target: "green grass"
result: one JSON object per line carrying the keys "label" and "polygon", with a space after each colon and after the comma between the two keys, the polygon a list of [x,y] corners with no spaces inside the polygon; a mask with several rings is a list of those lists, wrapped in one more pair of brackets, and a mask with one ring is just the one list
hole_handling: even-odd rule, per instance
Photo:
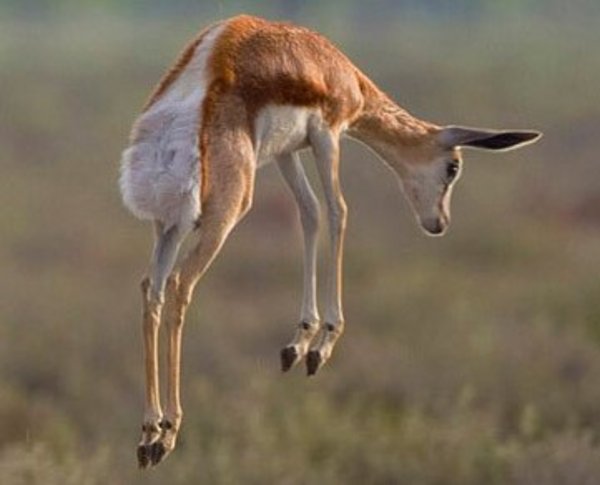
{"label": "green grass", "polygon": [[314,379],[305,379],[301,368],[286,376],[279,374],[278,350],[289,338],[299,310],[301,283],[301,246],[294,206],[272,167],[260,173],[254,210],[236,231],[197,292],[185,332],[183,381],[184,423],[179,449],[155,471],[139,472],[134,461],[143,404],[138,284],[150,251],[151,229],[134,220],[121,206],[116,184],[119,158],[132,120],[160,72],[204,19],[132,19],[76,17],[47,21],[2,19],[0,23],[0,83],[4,88],[1,113],[0,244],[2,319],[0,331],[0,484],[256,483],[491,484],[588,484],[600,476],[600,385],[600,285],[596,276],[600,263],[597,150],[593,128],[600,122],[600,107],[592,101],[600,71],[600,59],[581,47],[598,45],[599,32],[530,15],[525,18],[486,19],[474,26],[459,20],[446,24],[410,19],[376,29],[340,28],[339,23],[315,20],[352,58],[413,112],[437,121],[503,126],[536,127],[546,132],[544,141],[526,150],[501,156],[468,152],[466,173],[456,190],[452,231],[443,239],[427,239],[420,233],[388,173],[364,149],[345,142],[343,180],[351,213],[345,267],[346,331],[330,364]]}

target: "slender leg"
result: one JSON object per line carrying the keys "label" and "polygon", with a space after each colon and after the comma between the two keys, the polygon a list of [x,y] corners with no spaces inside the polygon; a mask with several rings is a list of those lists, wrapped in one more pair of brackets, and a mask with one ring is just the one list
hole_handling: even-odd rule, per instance
{"label": "slender leg", "polygon": [[159,423],[162,416],[162,411],[160,403],[158,361],[158,335],[162,303],[157,299],[151,297],[151,280],[147,277],[142,280],[141,286],[143,301],[143,333],[145,372],[145,405],[142,429],[142,436],[137,449],[139,467],[146,468],[151,462],[151,446],[160,436]]}
{"label": "slender leg", "polygon": [[179,228],[180,227],[176,225],[161,231],[158,235],[153,257],[152,278],[152,289],[161,300],[163,299],[167,277],[172,273],[175,264],[180,245],[187,233]]}
{"label": "slender leg", "polygon": [[181,264],[181,269],[173,273],[168,279],[165,317],[168,337],[167,360],[167,402],[164,415],[159,424],[160,428],[160,436],[153,446],[154,450],[152,464],[157,464],[175,448],[177,437],[181,424],[183,414],[180,397],[180,375],[182,334],[185,314],[191,300],[193,290],[198,280],[208,268],[220,250],[235,222],[219,225],[206,224],[203,216],[200,238],[195,248],[184,260]]}
{"label": "slender leg", "polygon": [[164,287],[165,275],[169,274],[172,270],[183,234],[175,226],[165,231],[163,225],[157,221],[155,225],[155,247],[153,253],[151,268],[152,280],[146,278],[142,281],[144,353],[146,384],[144,417],[142,428],[142,436],[138,446],[138,460],[140,467],[146,467],[155,460],[153,445],[160,437],[160,431],[159,426],[162,415],[160,400],[158,361],[158,339],[161,315],[164,299]]}
{"label": "slender leg", "polygon": [[339,143],[337,135],[329,131],[315,129],[311,134],[311,142],[315,155],[319,174],[322,184],[326,201],[331,250],[328,274],[328,289],[325,314],[325,323],[315,345],[307,355],[307,369],[308,375],[313,375],[330,357],[336,342],[343,331],[344,321],[342,306],[342,265],[344,238],[347,216],[347,208],[341,190],[339,178]]}
{"label": "slender leg", "polygon": [[254,179],[254,159],[248,155],[252,150],[248,147],[249,139],[245,137],[239,139],[229,139],[215,159],[219,160],[218,171],[215,164],[212,174],[210,198],[203,206],[203,211],[197,244],[184,259],[177,270],[168,278],[166,290],[166,301],[165,314],[168,337],[167,368],[167,404],[163,418],[160,423],[160,436],[153,446],[153,464],[157,464],[174,449],[183,415],[180,397],[181,340],[185,316],[194,288],[219,252],[230,232],[250,208]]}
{"label": "slender leg", "polygon": [[296,200],[299,211],[304,237],[304,274],[303,295],[300,320],[293,339],[281,352],[281,363],[283,372],[287,371],[300,361],[307,354],[311,342],[319,330],[320,324],[320,319],[317,306],[317,298],[316,294],[317,276],[316,260],[317,252],[317,239],[319,224],[319,204],[297,154],[295,153],[281,157],[278,162],[281,173]]}

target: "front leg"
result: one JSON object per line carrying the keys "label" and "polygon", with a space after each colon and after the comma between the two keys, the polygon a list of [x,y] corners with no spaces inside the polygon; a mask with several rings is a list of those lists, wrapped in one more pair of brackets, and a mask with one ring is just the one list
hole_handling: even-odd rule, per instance
{"label": "front leg", "polygon": [[347,219],[347,207],[342,194],[339,178],[339,134],[327,129],[313,128],[310,138],[326,200],[331,250],[328,272],[328,290],[325,317],[325,323],[316,344],[307,355],[307,369],[308,375],[314,375],[317,371],[331,356],[334,346],[344,329],[344,320],[342,306],[342,267],[344,239]]}
{"label": "front leg", "polygon": [[300,216],[304,238],[304,274],[303,295],[300,320],[293,339],[281,352],[281,365],[284,372],[289,370],[303,358],[308,352],[311,342],[319,330],[320,322],[316,299],[317,271],[316,265],[317,247],[317,240],[319,225],[319,204],[299,158],[297,154],[293,153],[278,158],[278,166],[285,181],[296,200]]}

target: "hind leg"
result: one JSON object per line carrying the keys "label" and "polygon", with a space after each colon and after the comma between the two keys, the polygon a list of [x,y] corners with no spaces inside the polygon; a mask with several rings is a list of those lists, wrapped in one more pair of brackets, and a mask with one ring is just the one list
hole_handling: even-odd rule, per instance
{"label": "hind leg", "polygon": [[175,447],[183,415],[180,396],[181,345],[185,314],[190,303],[195,286],[215,259],[231,231],[250,208],[253,190],[255,166],[249,138],[243,134],[229,139],[226,143],[213,147],[213,160],[218,160],[211,170],[210,197],[204,203],[196,245],[182,261],[179,268],[169,277],[166,287],[165,315],[168,338],[167,365],[167,403],[164,415],[160,423],[160,436],[152,445],[152,464],[156,464],[169,454]]}
{"label": "hind leg", "polygon": [[143,300],[143,320],[145,379],[146,384],[144,417],[142,427],[142,434],[138,447],[138,460],[140,467],[146,467],[155,460],[153,445],[160,437],[160,424],[162,417],[162,410],[160,402],[158,359],[158,339],[161,316],[164,300],[164,291],[166,276],[172,271],[180,244],[185,234],[175,226],[165,230],[161,223],[155,222],[155,242],[150,271],[152,278],[144,278],[141,285]]}
{"label": "hind leg", "polygon": [[185,316],[192,297],[193,291],[199,278],[206,271],[221,249],[233,224],[229,221],[218,224],[207,224],[203,224],[197,245],[181,264],[181,268],[177,270],[168,278],[165,311],[165,321],[167,329],[167,402],[165,411],[159,423],[159,435],[152,446],[152,464],[155,465],[164,459],[175,447],[182,420],[183,414],[180,396],[180,376],[182,335]]}

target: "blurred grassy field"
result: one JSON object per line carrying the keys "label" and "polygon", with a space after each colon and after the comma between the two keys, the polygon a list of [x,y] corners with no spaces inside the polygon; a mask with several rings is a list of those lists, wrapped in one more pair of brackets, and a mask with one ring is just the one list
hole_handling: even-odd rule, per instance
{"label": "blurred grassy field", "polygon": [[600,116],[598,93],[600,31],[597,18],[521,16],[517,13],[489,18],[439,21],[413,17],[376,24],[347,23],[332,16],[305,20],[334,39],[372,78],[415,114],[439,122],[541,129],[547,136],[537,145],[510,155],[468,153],[466,171],[455,192],[452,229],[444,239],[428,239],[419,232],[392,178],[370,153],[350,141],[344,144],[343,180],[350,210],[345,269],[346,332],[331,363],[314,379],[306,379],[301,369],[284,376],[279,373],[278,350],[290,336],[298,315],[301,286],[301,244],[294,206],[273,168],[266,168],[258,178],[255,205],[197,291],[185,331],[183,389],[185,419],[179,448],[162,466],[148,473],[136,470],[135,451],[142,411],[142,372],[138,285],[150,252],[151,230],[123,210],[117,188],[118,162],[131,122],[155,81],[189,37],[212,18],[140,18],[99,15],[46,19],[0,18],[0,148],[1,166],[0,189],[0,484],[238,484],[392,484],[592,484],[600,481],[600,176],[597,145]]}

